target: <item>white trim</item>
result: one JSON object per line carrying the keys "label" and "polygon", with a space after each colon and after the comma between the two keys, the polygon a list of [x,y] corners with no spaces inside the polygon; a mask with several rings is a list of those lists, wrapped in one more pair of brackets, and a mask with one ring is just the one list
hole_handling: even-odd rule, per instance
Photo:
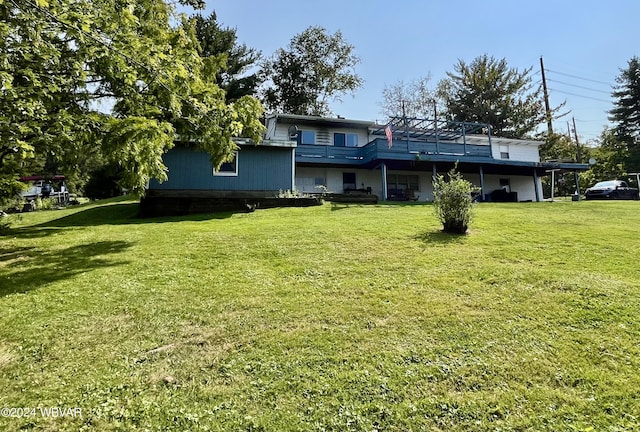
{"label": "white trim", "polygon": [[297,190],[296,180],[296,163],[295,158],[296,154],[295,150],[291,152],[292,159],[291,164],[292,168],[291,175],[292,190]]}
{"label": "white trim", "polygon": [[212,175],[214,176],[227,177],[237,177],[238,175],[238,160],[239,156],[237,151],[235,152],[234,153],[234,160],[226,163],[231,163],[235,160],[235,169],[233,172],[229,171],[225,171],[221,172],[217,171],[215,167],[213,167],[212,171]]}

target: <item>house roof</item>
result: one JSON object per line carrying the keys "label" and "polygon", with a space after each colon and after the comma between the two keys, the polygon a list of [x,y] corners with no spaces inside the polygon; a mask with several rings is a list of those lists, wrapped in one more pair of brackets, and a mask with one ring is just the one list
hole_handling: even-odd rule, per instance
{"label": "house roof", "polygon": [[277,123],[281,123],[303,125],[312,125],[324,127],[341,127],[366,128],[375,125],[373,121],[356,120],[339,117],[334,118],[326,117],[302,115],[288,114],[273,114],[268,116],[267,115],[267,120],[274,119]]}
{"label": "house roof", "polygon": [[[263,139],[259,145],[265,147],[274,147],[289,148],[293,148],[297,146],[297,141],[285,140]],[[233,138],[234,143],[239,146],[249,146],[247,145],[255,146],[255,142],[248,138]]]}

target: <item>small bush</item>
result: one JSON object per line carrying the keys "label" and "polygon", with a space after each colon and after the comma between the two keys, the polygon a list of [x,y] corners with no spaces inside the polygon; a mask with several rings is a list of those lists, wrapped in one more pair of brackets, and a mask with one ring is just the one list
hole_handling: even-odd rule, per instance
{"label": "small bush", "polygon": [[58,201],[54,198],[42,198],[38,197],[36,200],[36,209],[39,210],[50,210],[56,207]]}
{"label": "small bush", "polygon": [[453,168],[446,176],[440,175],[434,177],[434,209],[437,217],[443,225],[443,231],[449,233],[460,234],[464,234],[467,230],[472,217],[472,213],[473,203],[472,194],[477,188],[470,182],[462,178],[462,175]]}
{"label": "small bush", "polygon": [[307,197],[310,195],[302,193],[295,189],[291,190],[279,190],[276,196],[278,198],[298,198]]}

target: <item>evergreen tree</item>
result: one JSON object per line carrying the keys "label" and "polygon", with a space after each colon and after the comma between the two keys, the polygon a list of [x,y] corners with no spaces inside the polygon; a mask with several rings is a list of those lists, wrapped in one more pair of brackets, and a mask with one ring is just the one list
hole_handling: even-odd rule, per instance
{"label": "evergreen tree", "polygon": [[[454,72],[447,73],[448,78],[439,83],[438,89],[440,96],[444,99],[448,116],[454,121],[476,122],[489,124],[493,135],[510,138],[524,138],[546,120],[541,87],[534,84],[531,75],[531,67],[521,72],[514,68],[509,68],[505,59],[498,60],[485,54],[475,59],[469,64],[461,60],[454,66]],[[552,112],[558,111],[559,107]]]}
{"label": "evergreen tree", "polygon": [[217,20],[217,16],[214,11],[208,18],[203,18],[200,14],[192,17],[195,24],[196,35],[201,47],[201,56],[206,57],[213,57],[219,59],[224,65],[215,76],[215,81],[226,93],[226,102],[233,102],[247,95],[253,96],[257,94],[257,89],[262,81],[257,71],[253,73],[247,73],[252,66],[256,66],[261,57],[260,52],[243,44],[238,44],[237,39],[236,29],[221,26]]}
{"label": "evergreen tree", "polygon": [[614,131],[618,138],[626,144],[628,152],[628,156],[625,162],[625,166],[628,171],[636,171],[640,170],[640,58],[634,57],[628,61],[627,68],[620,71],[620,75],[616,79],[616,84],[611,96],[615,99],[614,107],[610,112],[610,120],[615,123]]}

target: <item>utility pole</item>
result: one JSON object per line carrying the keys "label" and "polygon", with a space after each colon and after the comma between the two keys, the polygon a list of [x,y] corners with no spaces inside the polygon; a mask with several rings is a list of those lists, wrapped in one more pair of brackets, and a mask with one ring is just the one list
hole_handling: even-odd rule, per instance
{"label": "utility pole", "polygon": [[540,58],[541,75],[542,77],[543,91],[545,107],[547,121],[548,131],[548,136],[554,133],[553,132],[552,119],[549,101],[548,91],[546,81],[544,65],[542,55]]}
{"label": "utility pole", "polygon": [[[581,163],[581,154],[578,136],[576,127],[575,118],[576,117],[572,117],[573,125],[573,129],[575,137],[576,143],[576,155],[577,163]],[[576,186],[576,190],[577,200],[579,200],[581,194],[579,180],[579,175],[577,171],[574,171],[574,177]]]}
{"label": "utility pole", "polygon": [[573,130],[575,138],[576,144],[576,154],[577,162],[581,164],[581,151],[576,127],[575,118],[576,117],[572,117],[573,125]]}

